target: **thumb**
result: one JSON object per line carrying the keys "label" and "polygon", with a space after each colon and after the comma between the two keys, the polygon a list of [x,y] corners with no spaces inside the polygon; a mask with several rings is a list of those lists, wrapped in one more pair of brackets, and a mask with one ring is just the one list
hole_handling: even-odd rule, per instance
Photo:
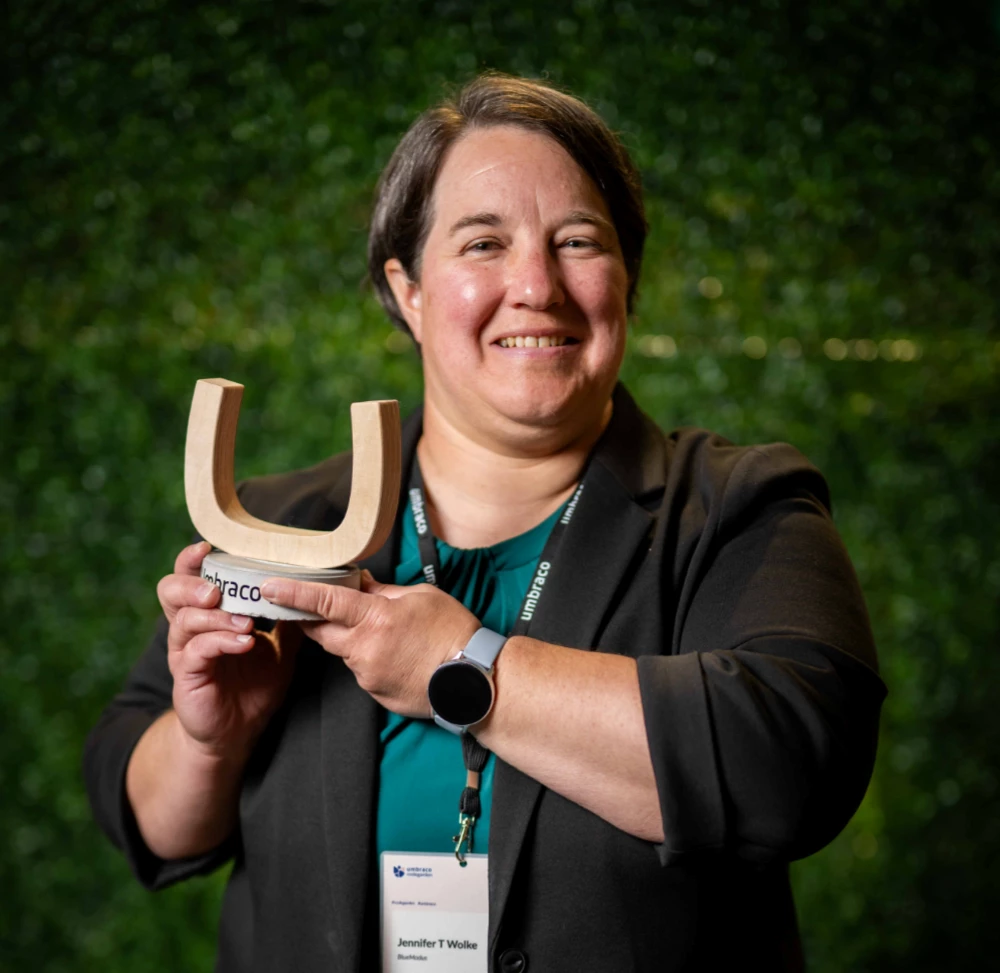
{"label": "thumb", "polygon": [[386,589],[390,589],[397,586],[383,584],[377,581],[367,568],[361,571],[360,582],[360,590],[369,594],[384,594]]}
{"label": "thumb", "polygon": [[390,599],[395,599],[414,592],[416,588],[426,588],[431,586],[425,585],[403,586],[391,584],[384,584],[377,581],[368,571],[364,570],[361,576],[361,591],[367,594],[378,595]]}

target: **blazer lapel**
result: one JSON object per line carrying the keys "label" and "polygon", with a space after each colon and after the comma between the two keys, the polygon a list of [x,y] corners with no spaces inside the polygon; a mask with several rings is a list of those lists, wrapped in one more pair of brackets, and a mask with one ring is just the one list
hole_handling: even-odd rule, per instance
{"label": "blazer lapel", "polygon": [[[366,910],[371,897],[368,885],[375,872],[372,861],[379,766],[379,707],[372,698],[359,688],[353,674],[340,659],[330,657],[324,668],[320,726],[323,821],[332,910],[328,943],[337,957],[336,969],[357,969],[361,961]],[[399,516],[384,547],[358,564],[383,583],[392,581],[400,543]],[[404,423],[402,442],[403,462],[399,504],[403,505],[410,466],[422,426],[422,413],[420,409]],[[337,484],[328,496],[331,506],[331,530],[342,518],[350,495],[349,479]]]}
{"label": "blazer lapel", "polygon": [[[590,649],[596,646],[609,608],[620,586],[626,584],[652,528],[653,521],[606,466],[598,448],[593,459],[572,520],[565,533],[528,633],[531,637],[565,646]],[[490,950],[494,950],[521,849],[543,786],[500,759],[496,762],[489,842]]]}

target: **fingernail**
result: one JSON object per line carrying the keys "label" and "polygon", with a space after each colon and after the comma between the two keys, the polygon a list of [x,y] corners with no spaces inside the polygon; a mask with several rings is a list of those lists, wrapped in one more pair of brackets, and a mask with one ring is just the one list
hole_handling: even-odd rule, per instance
{"label": "fingernail", "polygon": [[209,596],[209,595],[217,586],[210,582],[206,582],[199,587],[196,593],[199,599],[203,599]]}
{"label": "fingernail", "polygon": [[237,641],[244,644],[248,643],[254,640],[255,636],[251,634],[245,634],[243,635],[237,635],[236,638]]}
{"label": "fingernail", "polygon": [[231,621],[234,627],[239,628],[245,627],[251,620],[248,616],[235,614],[231,616]]}
{"label": "fingernail", "polygon": [[268,582],[261,586],[261,593],[263,597],[269,600],[276,598],[280,595],[280,590],[278,585],[272,582]]}

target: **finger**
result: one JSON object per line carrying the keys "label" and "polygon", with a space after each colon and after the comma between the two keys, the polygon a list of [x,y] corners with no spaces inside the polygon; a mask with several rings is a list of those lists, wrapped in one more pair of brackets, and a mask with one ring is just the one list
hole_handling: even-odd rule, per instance
{"label": "finger", "polygon": [[195,577],[179,574],[171,574],[161,579],[157,587],[157,593],[161,606],[168,618],[172,621],[178,611],[185,606],[194,606],[206,608],[212,608],[218,603],[221,597],[220,589],[214,584]]}
{"label": "finger", "polygon": [[295,581],[283,578],[271,578],[261,586],[261,593],[266,600],[272,603],[317,614],[330,621],[349,626],[360,624],[369,609],[370,597],[362,592],[342,586],[310,582]]}
{"label": "finger", "polygon": [[233,614],[217,609],[205,609],[189,606],[185,606],[178,611],[172,626],[172,635],[178,636],[185,641],[199,634],[216,631],[243,634],[250,632],[253,624],[252,619],[246,616]]}
{"label": "finger", "polygon": [[203,558],[212,550],[212,545],[206,541],[200,541],[183,549],[178,555],[175,561],[174,572],[179,574],[199,577]]}
{"label": "finger", "polygon": [[197,636],[188,641],[182,650],[171,654],[169,660],[171,672],[176,679],[179,675],[203,672],[211,668],[218,659],[224,656],[245,654],[255,647],[256,637],[250,633],[241,634],[222,632],[208,632]]}

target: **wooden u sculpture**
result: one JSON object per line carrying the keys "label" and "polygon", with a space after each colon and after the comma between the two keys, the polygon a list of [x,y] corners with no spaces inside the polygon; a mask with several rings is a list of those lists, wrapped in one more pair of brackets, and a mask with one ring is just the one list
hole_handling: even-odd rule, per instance
{"label": "wooden u sculpture", "polygon": [[351,408],[353,451],[352,482],[348,508],[341,524],[330,532],[278,525],[258,519],[244,509],[236,493],[234,477],[235,442],[243,385],[220,378],[197,381],[188,422],[185,461],[185,491],[189,514],[197,532],[216,548],[203,561],[202,576],[221,587],[221,609],[250,616],[283,619],[317,618],[311,614],[270,604],[260,594],[260,586],[267,577],[283,576],[301,580],[360,587],[360,570],[352,563],[370,555],[384,545],[395,520],[401,478],[401,441],[398,403],[394,400],[354,403]]}

